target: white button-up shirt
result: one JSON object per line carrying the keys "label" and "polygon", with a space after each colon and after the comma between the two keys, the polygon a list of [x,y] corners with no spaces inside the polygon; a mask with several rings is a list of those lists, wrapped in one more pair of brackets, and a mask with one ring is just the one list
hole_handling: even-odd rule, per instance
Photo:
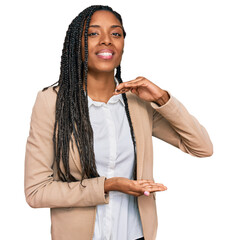
{"label": "white button-up shirt", "polygon": [[[133,179],[134,157],[134,148],[130,132],[130,128],[125,110],[125,104],[121,94],[119,94],[111,97],[107,103],[94,101],[88,96],[88,102],[89,114],[94,136],[94,145],[95,159],[98,173],[102,176],[109,178],[116,177],[123,177]],[[95,224],[93,240],[134,240],[143,236],[142,226],[139,212],[137,204],[136,197],[134,196],[117,191],[110,191],[109,194],[110,199],[108,204],[97,205],[96,219]],[[115,76],[116,87],[119,83]]]}

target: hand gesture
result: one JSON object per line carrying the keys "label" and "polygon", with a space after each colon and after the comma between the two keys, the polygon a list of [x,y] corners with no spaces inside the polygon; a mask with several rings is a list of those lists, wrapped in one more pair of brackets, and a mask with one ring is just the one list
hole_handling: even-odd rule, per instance
{"label": "hand gesture", "polygon": [[121,83],[117,86],[113,95],[115,95],[129,91],[130,91],[134,94],[135,94],[140,98],[146,101],[151,102],[156,102],[161,105],[168,101],[169,97],[168,93],[144,77],[139,76],[134,80],[129,81]]}
{"label": "hand gesture", "polygon": [[118,191],[135,196],[148,195],[152,192],[160,191],[164,191],[167,190],[167,187],[160,183],[156,183],[152,180],[144,180],[146,179],[138,180],[131,180],[127,178],[121,177],[112,177],[114,178],[106,179],[105,184],[105,192],[110,191]]}

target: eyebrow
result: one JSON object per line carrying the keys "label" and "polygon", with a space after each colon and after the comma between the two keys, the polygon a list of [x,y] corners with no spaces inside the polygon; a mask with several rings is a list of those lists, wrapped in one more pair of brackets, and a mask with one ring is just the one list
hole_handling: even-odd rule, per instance
{"label": "eyebrow", "polygon": [[[119,25],[112,25],[111,28],[121,27],[119,28],[124,29]],[[99,25],[91,25],[88,27],[95,27],[99,28],[101,26]]]}

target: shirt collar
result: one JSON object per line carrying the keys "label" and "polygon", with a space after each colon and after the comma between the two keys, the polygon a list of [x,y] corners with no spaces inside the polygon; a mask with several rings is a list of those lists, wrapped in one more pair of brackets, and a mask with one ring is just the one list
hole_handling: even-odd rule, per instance
{"label": "shirt collar", "polygon": [[[124,107],[125,105],[125,104],[123,100],[122,94],[117,94],[119,95],[113,95],[109,100],[107,103],[107,104],[110,103],[115,103],[119,101],[121,102]],[[88,96],[88,108],[93,104],[95,106],[101,106],[105,104],[104,102],[93,101],[89,96],[88,94],[87,98]],[[119,83],[116,77],[114,77],[115,82],[116,84],[116,88],[119,84]],[[84,90],[84,92],[86,96],[86,92]]]}

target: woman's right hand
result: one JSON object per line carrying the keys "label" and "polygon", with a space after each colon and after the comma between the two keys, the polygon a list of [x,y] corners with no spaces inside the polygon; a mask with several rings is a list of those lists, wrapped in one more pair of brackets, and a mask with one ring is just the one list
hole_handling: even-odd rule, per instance
{"label": "woman's right hand", "polygon": [[139,196],[144,195],[144,192],[148,192],[148,196],[150,192],[163,191],[167,190],[167,187],[160,183],[156,183],[152,180],[144,180],[146,179],[138,180],[132,180],[127,178],[121,177],[112,177],[114,178],[106,179],[105,182],[105,192],[112,191],[119,191],[128,194],[138,197]]}

